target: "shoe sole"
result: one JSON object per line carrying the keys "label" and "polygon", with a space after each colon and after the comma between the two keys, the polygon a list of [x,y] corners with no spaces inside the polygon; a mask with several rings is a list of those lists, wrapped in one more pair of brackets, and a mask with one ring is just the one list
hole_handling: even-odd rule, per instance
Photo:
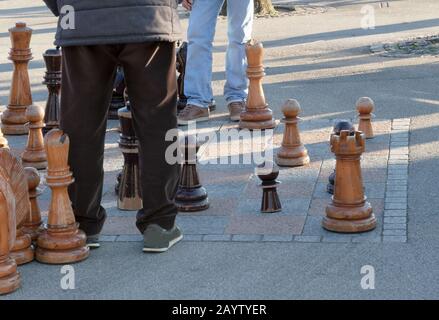
{"label": "shoe sole", "polygon": [[233,116],[230,117],[231,121],[238,122],[236,121],[240,121],[240,116],[234,116],[232,117]]}
{"label": "shoe sole", "polygon": [[143,252],[161,253],[165,252],[171,248],[173,246],[183,239],[183,235],[182,235],[177,238],[169,242],[169,243],[168,247],[160,248],[143,248]]}
{"label": "shoe sole", "polygon": [[183,126],[189,125],[189,123],[196,122],[201,122],[208,121],[209,119],[209,117],[202,117],[192,120],[178,120],[178,125]]}
{"label": "shoe sole", "polygon": [[96,249],[101,247],[101,245],[99,244],[86,244],[87,247],[91,249]]}

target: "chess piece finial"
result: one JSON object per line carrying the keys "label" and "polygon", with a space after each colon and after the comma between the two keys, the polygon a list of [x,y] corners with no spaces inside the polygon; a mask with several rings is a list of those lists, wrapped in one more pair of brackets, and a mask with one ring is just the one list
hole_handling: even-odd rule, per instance
{"label": "chess piece finial", "polygon": [[46,103],[44,117],[44,121],[45,125],[42,129],[44,135],[52,129],[59,128],[60,120],[60,94],[62,75],[61,67],[62,59],[62,54],[60,49],[47,49],[43,55],[46,67],[46,71],[43,83],[47,86],[48,90],[48,97]]}
{"label": "chess piece finial", "polygon": [[29,191],[29,197],[30,201],[31,213],[29,221],[25,222],[23,229],[23,232],[30,235],[32,239],[32,241],[36,241],[38,237],[44,230],[40,209],[38,204],[37,197],[41,195],[42,191],[38,188],[40,183],[40,177],[36,168],[30,167],[25,167],[25,174],[27,179]]}
{"label": "chess piece finial", "polygon": [[176,205],[180,211],[185,212],[203,211],[209,208],[209,201],[207,191],[202,185],[200,181],[197,169],[197,153],[200,146],[195,136],[191,135],[184,136],[184,143],[180,143],[181,153],[184,157],[184,162],[182,168],[181,174],[175,201]]}
{"label": "chess piece finial", "polygon": [[27,108],[26,117],[29,122],[28,123],[29,132],[27,145],[25,150],[22,155],[22,162],[24,167],[33,167],[37,169],[46,169],[47,165],[47,160],[46,153],[44,147],[44,143],[42,129],[44,126],[43,120],[44,116],[44,109],[36,105],[32,105]]}
{"label": "chess piece finial", "polygon": [[241,113],[241,119],[239,125],[240,129],[270,129],[274,128],[276,124],[273,118],[272,110],[268,108],[266,101],[262,84],[262,80],[265,75],[263,63],[263,59],[264,49],[262,43],[251,39],[246,45],[246,51],[248,63],[247,74],[250,82],[248,96],[245,111]]}
{"label": "chess piece finial", "polygon": [[14,68],[10,90],[9,103],[6,110],[1,114],[1,129],[4,134],[9,135],[20,135],[27,134],[28,130],[26,126],[27,120],[25,114],[27,107],[32,105],[32,98],[28,70],[28,63],[32,58],[32,54],[30,48],[30,42],[32,34],[32,29],[28,28],[24,22],[17,22],[15,26],[9,30],[12,47],[9,54],[9,59],[14,63]]}
{"label": "chess piece finial", "polygon": [[257,167],[255,171],[257,175],[262,182],[260,185],[263,191],[263,195],[261,205],[261,213],[269,213],[278,212],[282,210],[281,203],[277,192],[277,188],[280,182],[276,180],[279,175],[279,168],[272,161],[267,161]]}
{"label": "chess piece finial", "polygon": [[370,139],[374,137],[374,134],[371,120],[373,116],[373,112],[375,107],[374,101],[368,97],[363,97],[358,100],[356,104],[356,108],[358,112],[358,116],[359,120],[358,130],[364,133],[366,139]]}
{"label": "chess piece finial", "polygon": [[300,103],[294,99],[288,99],[282,107],[282,111],[284,115],[283,121],[285,124],[285,129],[283,137],[282,145],[278,153],[277,152],[276,163],[280,166],[286,166],[290,167],[301,166],[309,164],[310,160],[307,150],[301,141],[298,125],[300,119],[298,116],[301,111]]}
{"label": "chess piece finial", "polygon": [[45,145],[48,162],[48,169],[46,179],[46,184],[51,188],[52,193],[48,216],[47,230],[42,233],[38,238],[37,243],[38,247],[36,253],[37,260],[43,263],[54,264],[74,263],[86,259],[89,254],[89,250],[86,246],[86,237],[83,231],[79,230],[73,211],[67,190],[68,186],[74,182],[68,163],[69,144],[70,145],[68,136],[62,131],[58,129],[53,129],[45,135]]}
{"label": "chess piece finial", "polygon": [[360,161],[361,156],[365,149],[365,140],[364,133],[357,131],[353,134],[346,130],[342,130],[339,135],[331,134],[331,150],[336,156],[336,172],[334,193],[331,204],[326,207],[326,214],[322,223],[324,228],[331,231],[349,233],[362,232],[371,230],[376,227],[376,220],[371,206],[364,194]]}

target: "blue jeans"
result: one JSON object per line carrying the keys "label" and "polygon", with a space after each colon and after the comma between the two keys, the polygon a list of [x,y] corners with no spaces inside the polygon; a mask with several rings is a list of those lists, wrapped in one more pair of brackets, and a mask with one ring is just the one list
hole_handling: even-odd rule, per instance
{"label": "blue jeans", "polygon": [[[194,0],[189,20],[188,35],[188,52],[184,88],[185,86],[185,94],[188,98],[188,103],[202,107],[208,107],[213,98],[213,94],[211,85],[212,77],[212,51],[216,25],[218,15],[224,0]],[[248,81],[246,75],[247,60],[245,50],[245,43],[251,39],[254,10],[254,4],[253,0],[228,0],[228,46],[226,56],[226,81],[224,89],[224,95],[227,103],[246,100],[248,91]]]}

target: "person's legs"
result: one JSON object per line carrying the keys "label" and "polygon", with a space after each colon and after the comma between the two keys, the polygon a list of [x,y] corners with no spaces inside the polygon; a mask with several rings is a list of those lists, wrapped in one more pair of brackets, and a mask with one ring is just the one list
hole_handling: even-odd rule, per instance
{"label": "person's legs", "polygon": [[138,212],[136,225],[142,234],[149,225],[156,224],[165,229],[171,229],[174,225],[177,209],[174,203],[180,169],[179,164],[168,164],[165,157],[166,150],[173,142],[164,140],[169,129],[175,129],[177,125],[176,115],[177,109],[177,85],[175,73],[175,44],[168,42],[153,42],[137,44],[126,44],[118,57],[124,68],[128,93],[132,109],[134,127],[139,143],[139,159],[143,204],[144,208]]}
{"label": "person's legs", "polygon": [[69,188],[69,193],[76,219],[82,229],[88,236],[99,234],[104,224],[106,213],[100,204],[102,195],[103,181],[103,161],[105,137],[108,110],[112,92],[113,81],[116,68],[116,61],[112,51],[116,48],[109,46],[73,46],[63,48],[63,52],[60,127],[70,137],[69,162],[75,181]]}

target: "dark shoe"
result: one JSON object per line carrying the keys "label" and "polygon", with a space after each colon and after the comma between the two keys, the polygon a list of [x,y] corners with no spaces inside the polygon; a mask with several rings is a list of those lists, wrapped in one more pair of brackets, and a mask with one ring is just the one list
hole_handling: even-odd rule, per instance
{"label": "dark shoe", "polygon": [[205,108],[189,104],[178,114],[178,125],[188,125],[190,121],[191,122],[194,121],[198,122],[205,121],[209,120],[209,108]]}
{"label": "dark shoe", "polygon": [[244,102],[240,101],[235,101],[237,102],[231,102],[228,106],[229,111],[230,115],[230,119],[233,121],[240,121],[240,114],[245,110],[245,106]]}
{"label": "dark shoe", "polygon": [[174,245],[183,239],[183,235],[180,229],[176,226],[169,230],[164,229],[156,224],[152,224],[147,227],[143,234],[144,236],[144,245],[143,252],[154,252],[158,253],[165,252]]}
{"label": "dark shoe", "polygon": [[98,233],[97,235],[95,235],[87,236],[86,245],[87,247],[91,249],[95,249],[100,248],[99,235]]}

